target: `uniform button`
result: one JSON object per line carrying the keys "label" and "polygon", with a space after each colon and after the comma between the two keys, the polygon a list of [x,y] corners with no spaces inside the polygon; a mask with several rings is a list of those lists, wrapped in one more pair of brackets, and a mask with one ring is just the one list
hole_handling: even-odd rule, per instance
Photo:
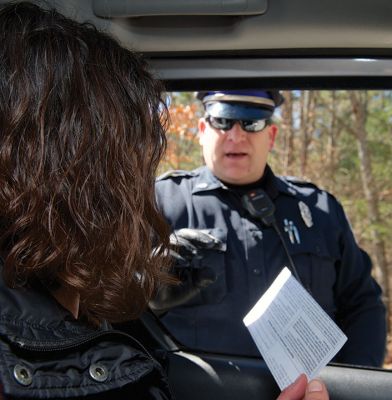
{"label": "uniform button", "polygon": [[260,275],[261,274],[261,270],[257,268],[255,268],[254,267],[253,272],[255,275]]}
{"label": "uniform button", "polygon": [[14,368],[13,373],[14,377],[18,383],[24,386],[29,386],[32,382],[32,374],[29,368],[19,364],[16,364]]}
{"label": "uniform button", "polygon": [[104,382],[107,380],[108,376],[108,371],[106,367],[104,365],[100,364],[92,364],[89,369],[89,373],[92,379],[93,378],[95,381],[100,382]]}

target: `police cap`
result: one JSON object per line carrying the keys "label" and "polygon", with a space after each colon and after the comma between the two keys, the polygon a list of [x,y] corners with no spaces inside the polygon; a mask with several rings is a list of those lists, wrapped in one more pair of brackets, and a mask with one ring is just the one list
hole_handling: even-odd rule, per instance
{"label": "police cap", "polygon": [[197,98],[202,101],[207,114],[217,118],[238,119],[246,119],[250,120],[267,119],[271,117],[275,108],[282,104],[284,99],[278,90],[224,90],[220,91],[205,91],[197,93]]}

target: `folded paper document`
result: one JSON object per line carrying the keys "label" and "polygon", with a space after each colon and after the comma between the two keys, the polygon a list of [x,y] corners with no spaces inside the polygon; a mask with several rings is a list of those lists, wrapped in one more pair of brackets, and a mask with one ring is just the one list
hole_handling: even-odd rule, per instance
{"label": "folded paper document", "polygon": [[301,373],[305,373],[309,379],[316,377],[324,366],[333,358],[347,340],[346,336],[313,298],[293,276],[288,268],[284,268],[269,288],[243,320],[266,363],[271,371],[281,390],[293,382]]}

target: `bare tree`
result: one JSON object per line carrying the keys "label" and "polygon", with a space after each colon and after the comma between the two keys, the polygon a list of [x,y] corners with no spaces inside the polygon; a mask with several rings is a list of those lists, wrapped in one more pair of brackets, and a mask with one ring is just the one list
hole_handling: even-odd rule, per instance
{"label": "bare tree", "polygon": [[300,98],[301,120],[301,135],[300,158],[300,172],[303,177],[307,176],[308,159],[309,151],[309,146],[311,142],[311,138],[313,133],[315,129],[316,121],[316,117],[315,113],[317,93],[316,91],[303,91]]}
{"label": "bare tree", "polygon": [[337,98],[336,91],[331,91],[331,120],[330,127],[328,131],[327,154],[327,178],[330,184],[330,185],[334,186],[335,180],[335,175],[337,165],[338,153],[337,141],[339,130],[340,132],[337,115],[338,110],[337,105]]}
{"label": "bare tree", "polygon": [[283,148],[283,173],[287,175],[288,174],[293,174],[294,148],[294,129],[293,106],[293,95],[291,91],[283,91],[285,101],[282,106],[282,122]]}
{"label": "bare tree", "polygon": [[381,234],[377,228],[382,222],[380,217],[379,204],[379,200],[372,169],[371,158],[367,138],[366,122],[367,118],[368,91],[349,91],[349,96],[351,103],[354,128],[348,131],[356,137],[360,164],[360,169],[363,191],[367,202],[368,216],[370,224],[372,243],[374,250],[376,274],[378,275],[378,280],[381,284],[383,288],[389,315],[391,315],[392,307],[390,292],[390,280],[385,251],[385,244]]}

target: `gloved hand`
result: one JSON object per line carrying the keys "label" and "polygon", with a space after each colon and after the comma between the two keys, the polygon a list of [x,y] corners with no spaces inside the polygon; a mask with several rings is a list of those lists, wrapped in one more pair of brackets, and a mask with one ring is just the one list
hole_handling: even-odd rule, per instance
{"label": "gloved hand", "polygon": [[226,246],[220,240],[213,236],[205,230],[187,228],[183,228],[172,233],[170,237],[170,242],[172,246],[170,253],[174,260],[174,269],[180,280],[184,282],[184,276],[190,273],[194,286],[199,287],[206,287],[216,279],[214,271],[210,267],[203,265],[203,259],[207,250],[224,251]]}
{"label": "gloved hand", "polygon": [[216,280],[216,275],[213,269],[209,266],[203,264],[205,255],[210,251],[225,251],[225,244],[205,230],[187,228],[183,228],[174,232],[170,237],[170,242],[172,246],[170,253],[174,261],[173,268],[173,272],[180,282],[177,286],[164,286],[160,288],[156,296],[150,303],[151,309],[159,314],[164,312],[173,307],[185,304],[198,294],[200,290],[207,287]]}

